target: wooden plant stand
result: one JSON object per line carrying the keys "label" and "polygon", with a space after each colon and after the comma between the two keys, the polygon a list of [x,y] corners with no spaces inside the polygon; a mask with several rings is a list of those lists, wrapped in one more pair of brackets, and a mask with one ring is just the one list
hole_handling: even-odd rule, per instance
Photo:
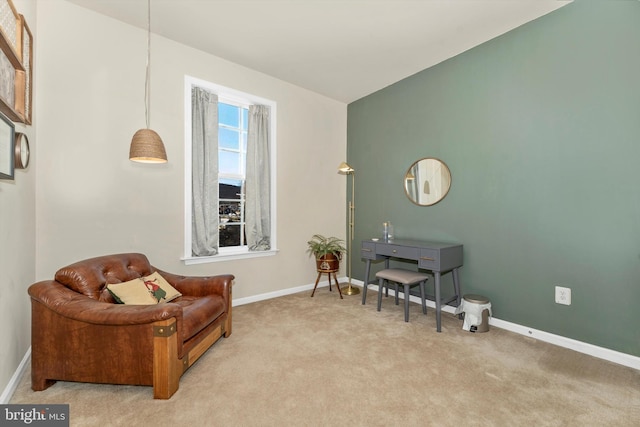
{"label": "wooden plant stand", "polygon": [[332,291],[331,286],[331,276],[333,273],[333,277],[335,281],[336,287],[338,289],[340,296],[341,299],[343,299],[342,293],[337,279],[336,273],[339,269],[322,270],[324,269],[317,269],[318,273],[318,274],[314,287],[311,297],[313,297],[322,274],[325,273],[328,275],[329,284],[329,288],[330,292]]}

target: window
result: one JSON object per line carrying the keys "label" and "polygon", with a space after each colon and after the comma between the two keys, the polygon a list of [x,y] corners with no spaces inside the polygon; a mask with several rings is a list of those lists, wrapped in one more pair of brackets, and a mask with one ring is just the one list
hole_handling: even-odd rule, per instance
{"label": "window", "polygon": [[185,81],[185,244],[184,259],[187,264],[206,262],[245,257],[272,255],[276,252],[275,207],[275,140],[276,106],[275,102],[186,76]]}

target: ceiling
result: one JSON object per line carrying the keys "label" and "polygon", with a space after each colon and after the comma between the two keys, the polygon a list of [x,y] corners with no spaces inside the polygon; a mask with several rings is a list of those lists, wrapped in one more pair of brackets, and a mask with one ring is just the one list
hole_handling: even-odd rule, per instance
{"label": "ceiling", "polygon": [[[349,103],[443,61],[563,6],[571,2],[563,0],[152,0],[151,5],[151,32],[340,101]],[[147,0],[67,0],[70,2],[146,30],[147,26]]]}

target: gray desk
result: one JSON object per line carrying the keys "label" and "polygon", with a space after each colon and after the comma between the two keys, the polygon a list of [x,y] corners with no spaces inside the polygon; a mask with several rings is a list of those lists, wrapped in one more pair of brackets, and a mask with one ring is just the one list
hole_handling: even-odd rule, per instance
{"label": "gray desk", "polygon": [[[366,304],[366,297],[372,261],[385,260],[385,268],[389,268],[389,258],[417,261],[417,268],[431,271],[434,277],[437,332],[441,332],[441,305],[455,301],[456,306],[460,304],[461,300],[459,269],[463,264],[463,248],[461,244],[399,239],[394,240],[384,241],[362,240],[361,255],[366,261],[366,269],[362,300],[362,304]],[[449,299],[443,300],[440,291],[441,275],[452,272],[455,295]],[[410,297],[405,294],[405,298]]]}

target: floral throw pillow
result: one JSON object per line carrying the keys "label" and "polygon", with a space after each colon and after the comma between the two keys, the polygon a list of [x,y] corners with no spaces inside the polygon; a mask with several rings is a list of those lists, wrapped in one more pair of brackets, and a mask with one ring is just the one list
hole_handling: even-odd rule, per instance
{"label": "floral throw pillow", "polygon": [[169,302],[183,295],[173,287],[156,271],[152,274],[143,278],[146,285],[150,292],[158,302]]}
{"label": "floral throw pillow", "polygon": [[112,284],[108,284],[107,288],[118,304],[148,305],[157,304],[158,302],[149,291],[143,280],[140,277],[127,282]]}
{"label": "floral throw pillow", "polygon": [[181,293],[171,286],[158,272],[155,272],[148,276],[131,280],[131,281],[115,284],[108,284],[107,288],[116,301],[121,304],[142,305],[148,305],[171,301],[181,296]]}

